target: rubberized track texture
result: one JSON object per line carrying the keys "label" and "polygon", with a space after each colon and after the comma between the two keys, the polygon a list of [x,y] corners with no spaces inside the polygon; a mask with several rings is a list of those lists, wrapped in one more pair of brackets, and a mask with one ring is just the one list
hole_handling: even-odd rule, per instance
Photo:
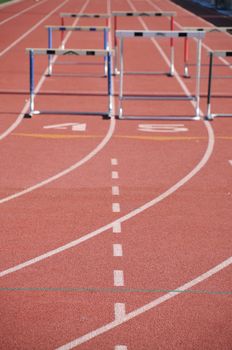
{"label": "rubberized track texture", "polygon": [[[0,223],[0,306],[1,310],[0,333],[0,349],[14,349],[149,350],[159,349],[166,350],[230,350],[232,342],[231,312],[232,308],[231,200],[232,194],[232,119],[223,117],[208,121],[203,118],[206,112],[209,50],[231,50],[231,35],[225,32],[208,33],[202,43],[200,106],[201,120],[175,120],[175,116],[187,117],[194,113],[193,101],[150,101],[144,100],[124,101],[125,114],[170,116],[169,120],[118,120],[119,75],[113,75],[113,117],[109,119],[91,115],[49,114],[35,115],[30,119],[22,118],[29,108],[29,64],[26,48],[47,48],[47,25],[60,25],[59,13],[110,13],[114,11],[175,11],[174,30],[181,30],[186,27],[207,27],[213,24],[168,0],[39,0],[19,0],[0,7]],[[47,77],[47,56],[35,56],[35,102],[39,109],[94,111],[105,110],[108,100],[103,58],[58,56],[54,59],[52,76]],[[183,40],[175,39],[175,73],[173,77],[167,76],[170,62],[170,40],[137,39],[125,41],[124,51],[125,63],[124,92],[129,95],[170,95],[183,96],[195,94],[196,72],[196,45],[193,39],[189,41],[189,80],[183,77]],[[216,113],[231,113],[231,57],[214,59],[211,109]],[[118,17],[118,30],[169,30],[170,24],[169,17]],[[103,36],[96,33],[67,31],[64,35],[66,49],[103,49]],[[65,25],[86,26],[106,26],[105,18],[80,18],[65,18]],[[113,21],[110,17],[109,49],[114,49]],[[60,32],[53,32],[53,48],[61,48]]]}

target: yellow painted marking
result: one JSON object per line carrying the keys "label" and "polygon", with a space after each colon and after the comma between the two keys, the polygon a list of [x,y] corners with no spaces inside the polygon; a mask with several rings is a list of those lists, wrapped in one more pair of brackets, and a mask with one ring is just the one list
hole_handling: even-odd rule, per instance
{"label": "yellow painted marking", "polygon": [[[182,141],[207,140],[207,137],[195,136],[152,136],[132,135],[116,135],[112,137],[136,140],[165,141]],[[45,134],[27,133],[12,133],[13,136],[34,137],[32,138],[58,139],[72,139],[77,138],[82,139],[97,138],[101,138],[105,136],[101,135],[85,135],[63,134],[49,134],[43,133]],[[232,140],[232,136],[219,136],[215,138],[217,139],[228,140]]]}

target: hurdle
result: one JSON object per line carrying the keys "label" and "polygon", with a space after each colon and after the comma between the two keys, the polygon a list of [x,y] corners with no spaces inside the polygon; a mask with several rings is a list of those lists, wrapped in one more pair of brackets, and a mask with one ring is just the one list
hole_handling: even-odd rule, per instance
{"label": "hurdle", "polygon": [[[109,21],[110,15],[105,13],[60,13],[61,25],[61,26],[65,26],[64,18],[87,18],[91,19],[95,18],[104,18],[105,20],[105,26],[108,27],[109,27]],[[61,31],[61,42],[63,42],[64,36],[64,32]]]}
{"label": "hurdle", "polygon": [[[199,106],[200,100],[200,80],[201,58],[201,52],[202,40],[206,34],[204,32],[192,31],[145,31],[119,30],[115,33],[119,39],[120,59],[120,70],[119,93],[119,119],[160,119],[165,117],[161,117],[153,116],[155,117],[131,116],[123,117],[123,105],[122,107],[123,100],[175,100],[177,101],[182,100],[186,100],[188,101],[193,100],[195,103],[195,117],[178,117],[178,119],[187,119],[200,120],[200,110]],[[160,96],[156,95],[152,96],[148,95],[132,96],[127,96],[123,95],[123,81],[124,71],[123,50],[124,40],[128,38],[185,38],[185,37],[197,39],[197,52],[196,56],[197,66],[196,92],[194,96],[187,96],[179,97],[173,95],[171,96]],[[168,117],[165,119],[175,119],[172,117]]]}
{"label": "hurdle", "polygon": [[[53,32],[55,31],[59,31],[62,33],[66,31],[87,32],[103,32],[103,42],[104,50],[108,50],[109,48],[108,39],[109,27],[103,26],[53,26],[49,25],[44,27],[48,30],[48,48],[52,50],[53,44]],[[52,64],[51,55],[48,55],[48,75],[51,76],[52,74]],[[107,75],[107,59],[105,55],[104,57],[104,73],[106,77]],[[62,43],[62,49],[66,48],[65,47],[63,41]]]}
{"label": "hurdle", "polygon": [[[170,30],[173,31],[174,29],[174,17],[176,16],[176,12],[165,11],[163,12],[151,11],[147,12],[138,12],[118,11],[112,11],[112,16],[114,19],[114,27],[113,25],[114,31],[114,37],[115,59],[115,74],[119,74],[118,65],[118,49],[116,32],[118,28],[118,17],[168,17],[170,20]],[[173,76],[174,72],[174,67],[173,63],[174,59],[174,42],[173,38],[170,38],[170,46],[171,50],[170,55],[170,59],[171,63],[170,68],[170,72],[168,72],[168,76]]]}
{"label": "hurdle", "polygon": [[[182,30],[193,31],[204,31],[205,33],[222,32],[232,34],[232,27],[186,27]],[[184,41],[184,77],[186,78],[190,78],[189,69],[189,44],[187,36]]]}
{"label": "hurdle", "polygon": [[[110,118],[112,117],[112,85],[111,62],[112,50],[88,50],[78,49],[80,50],[72,49],[59,49],[37,48],[27,48],[26,51],[29,52],[29,60],[30,82],[30,97],[29,112],[24,114],[24,118],[30,118],[34,115],[45,114],[56,114],[87,115],[95,115]],[[34,84],[34,66],[35,68],[34,59],[34,55],[54,55],[63,56],[67,55],[86,56],[107,56],[107,63],[108,67],[107,72],[107,84],[108,106],[108,112],[98,112],[64,111],[57,111],[35,110],[35,105],[34,101],[36,96]]]}
{"label": "hurdle", "polygon": [[209,67],[208,84],[207,103],[207,114],[206,118],[209,120],[213,120],[216,117],[232,117],[232,114],[212,113],[211,112],[211,101],[212,81],[213,65],[213,61],[214,57],[224,57],[222,58],[228,57],[232,57],[232,51],[217,50],[215,51],[211,51],[209,54],[210,57],[209,62]]}

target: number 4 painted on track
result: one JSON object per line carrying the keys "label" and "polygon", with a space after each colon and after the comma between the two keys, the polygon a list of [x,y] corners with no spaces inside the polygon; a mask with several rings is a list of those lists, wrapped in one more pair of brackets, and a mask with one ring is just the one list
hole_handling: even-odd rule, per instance
{"label": "number 4 painted on track", "polygon": [[171,133],[184,132],[188,131],[188,128],[185,127],[184,124],[139,124],[138,127],[138,131],[147,132],[167,132]]}
{"label": "number 4 painted on track", "polygon": [[59,129],[66,130],[70,128],[71,128],[72,131],[86,131],[86,124],[84,123],[64,123],[62,124],[58,124],[45,126],[42,128],[47,129]]}

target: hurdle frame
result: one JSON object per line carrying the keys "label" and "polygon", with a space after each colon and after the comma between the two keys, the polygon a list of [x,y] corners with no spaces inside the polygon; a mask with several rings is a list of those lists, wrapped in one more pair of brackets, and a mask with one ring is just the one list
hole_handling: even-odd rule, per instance
{"label": "hurdle frame", "polygon": [[[169,17],[170,19],[170,30],[173,31],[174,29],[174,17],[176,16],[176,12],[172,11],[165,11],[161,12],[155,11],[136,11],[132,12],[126,11],[112,11],[112,17],[114,18],[113,23],[114,23],[113,28],[114,37],[115,59],[115,69],[114,67],[115,74],[119,74],[118,63],[118,48],[116,32],[117,30],[117,21],[118,17]],[[170,60],[172,63],[170,66],[170,70],[168,74],[169,76],[173,76],[174,74],[174,42],[173,38],[170,38],[170,46],[171,50],[170,55]]]}
{"label": "hurdle frame", "polygon": [[[120,70],[119,93],[119,119],[170,119],[174,121],[175,117],[155,116],[146,116],[148,117],[140,116],[123,116],[123,109],[122,104],[123,100],[143,100],[141,99],[150,100],[186,100],[190,101],[191,100],[195,101],[195,117],[179,117],[175,119],[201,120],[200,111],[200,85],[201,63],[201,52],[202,40],[206,34],[202,31],[201,32],[193,31],[149,31],[117,30],[116,34],[120,41]],[[171,38],[183,38],[188,37],[197,39],[197,50],[196,56],[197,64],[197,68],[196,91],[195,96],[187,96],[183,97],[169,96],[165,96],[161,97],[157,95],[155,96],[145,95],[133,97],[123,96],[123,75],[124,71],[123,52],[123,47],[124,39],[129,38],[149,38],[153,37],[162,38],[166,37]]]}
{"label": "hurdle frame", "polygon": [[[232,34],[232,27],[184,27],[183,30],[185,30],[204,31],[205,33],[218,32],[222,32]],[[184,43],[184,77],[186,78],[190,78],[189,69],[189,45],[188,38],[185,38]]]}
{"label": "hurdle frame", "polygon": [[206,117],[208,120],[212,120],[216,117],[232,117],[232,113],[230,114],[224,113],[211,113],[211,100],[212,84],[213,64],[213,58],[216,57],[232,57],[232,50],[217,50],[209,52],[209,68],[208,83],[207,102],[207,110]]}
{"label": "hurdle frame", "polygon": [[[61,13],[59,14],[61,21],[61,26],[65,26],[64,19],[65,18],[92,18],[90,19],[97,18],[105,18],[105,26],[108,27],[109,27],[109,23],[110,15],[106,13],[83,13],[67,12],[69,13],[64,12],[66,13]],[[64,37],[64,33],[61,32],[61,42],[63,42]]]}
{"label": "hurdle frame", "polygon": [[[29,112],[24,114],[24,118],[30,118],[34,115],[45,114],[56,114],[60,115],[64,114],[79,115],[95,115],[110,118],[112,117],[113,102],[112,89],[112,81],[111,62],[113,50],[79,49],[59,49],[37,48],[27,48],[25,52],[29,52],[29,81],[30,89],[29,87],[30,97]],[[35,110],[35,102],[34,102],[36,94],[34,84],[34,69],[35,65],[34,58],[35,54],[40,55],[52,55],[50,56],[59,55],[59,56],[66,55],[89,56],[107,56],[107,63],[108,67],[107,72],[107,83],[108,105],[108,112],[99,112],[65,111],[39,110]]]}
{"label": "hurdle frame", "polygon": [[[90,32],[103,32],[103,42],[104,50],[108,50],[109,48],[109,44],[108,40],[109,32],[110,28],[105,26],[64,26],[48,25],[44,27],[47,29],[48,33],[48,48],[52,50],[53,44],[53,31],[60,31],[61,33],[67,31],[74,31],[81,32],[85,31]],[[48,75],[51,76],[52,74],[52,62],[51,55],[48,55]],[[107,59],[105,55],[104,58],[104,75],[107,76]],[[62,40],[61,45],[61,49],[65,49],[64,43]]]}

